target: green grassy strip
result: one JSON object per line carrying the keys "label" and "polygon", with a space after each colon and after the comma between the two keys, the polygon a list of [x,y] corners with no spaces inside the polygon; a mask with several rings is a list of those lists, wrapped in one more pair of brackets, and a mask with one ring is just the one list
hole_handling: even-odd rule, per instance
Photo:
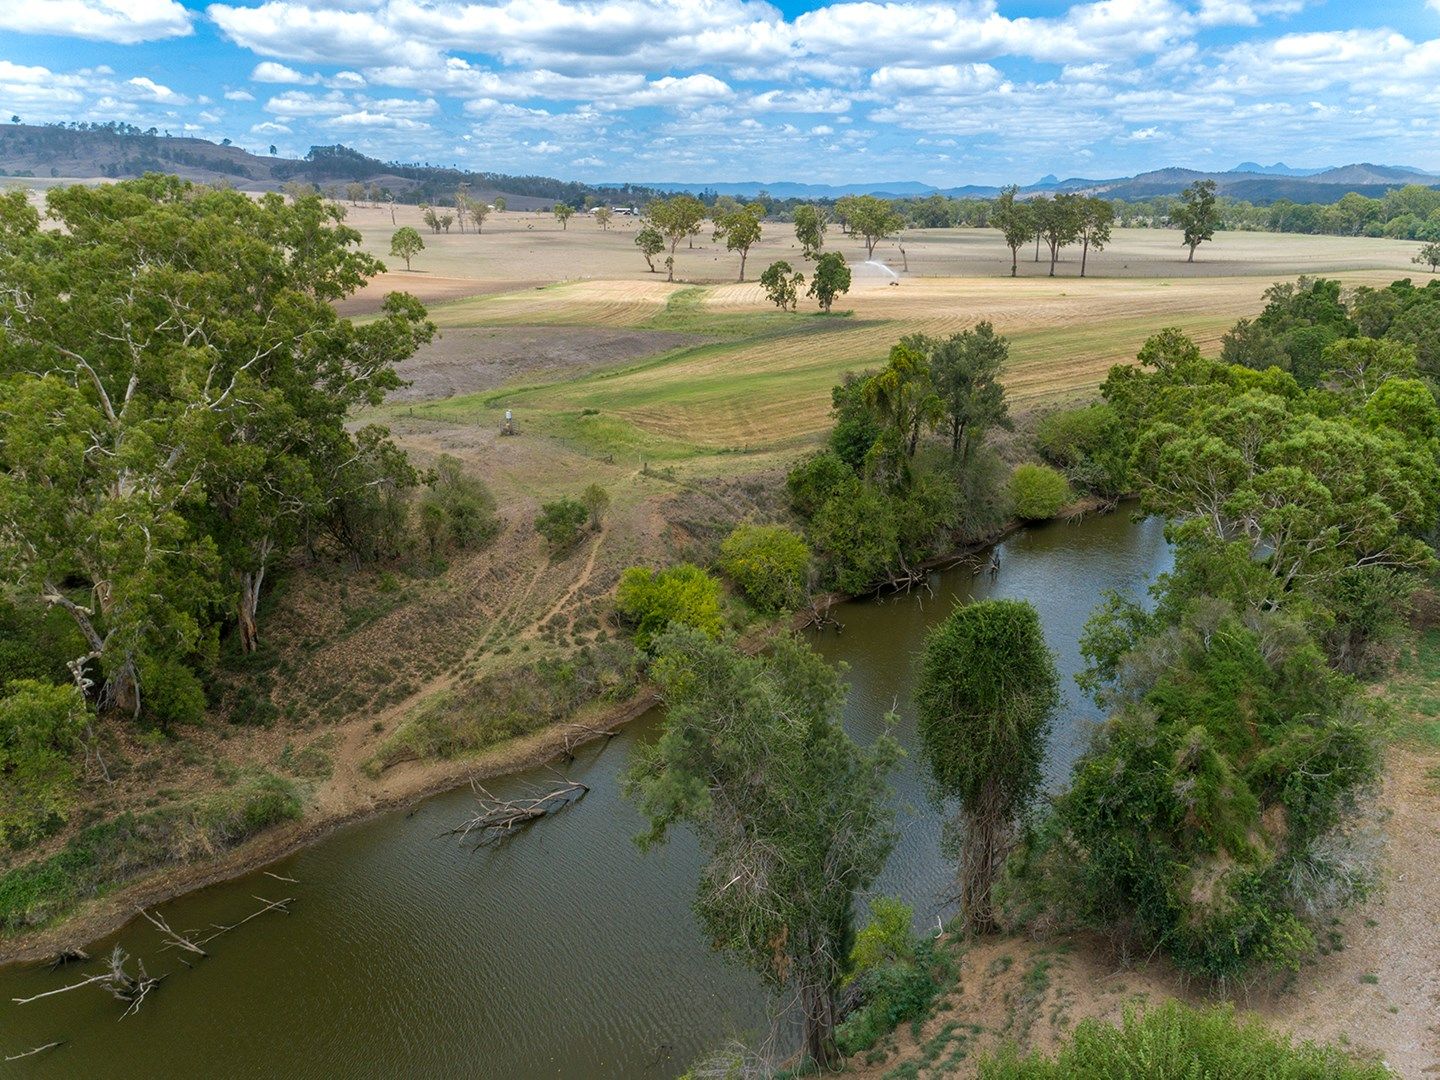
{"label": "green grassy strip", "polygon": [[115,888],[161,866],[201,859],[236,845],[270,825],[301,817],[301,803],[294,783],[266,771],[218,794],[141,814],[127,813],[83,830],[54,855],[13,868],[0,877],[0,934],[11,935],[53,923],[86,899],[103,896]]}

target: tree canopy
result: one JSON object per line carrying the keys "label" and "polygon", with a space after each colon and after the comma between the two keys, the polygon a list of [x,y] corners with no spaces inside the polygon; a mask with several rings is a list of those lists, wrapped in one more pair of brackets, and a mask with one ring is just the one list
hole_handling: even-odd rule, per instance
{"label": "tree canopy", "polygon": [[1207,179],[1194,182],[1182,192],[1180,204],[1173,208],[1170,215],[1171,221],[1182,230],[1183,240],[1189,252],[1187,261],[1193,262],[1196,248],[1203,242],[1211,240],[1221,224],[1216,199],[1216,181]]}
{"label": "tree canopy", "polygon": [[694,909],[709,940],[759,975],[772,990],[793,992],[801,1007],[806,1057],[823,1068],[839,1064],[834,1037],[838,994],[853,942],[853,897],[874,882],[895,840],[886,779],[898,756],[898,746],[887,733],[863,749],[848,737],[839,722],[845,691],[835,671],[799,639],[781,636],[771,654],[748,658],[729,645],[687,628],[674,628],[659,638],[653,672],[668,711],[662,737],[640,748],[625,785],[649,823],[641,847],[662,843],[673,826],[685,824],[696,830],[704,858]]}
{"label": "tree canopy", "polygon": [[362,458],[345,422],[352,406],[377,403],[400,382],[393,367],[434,332],[418,302],[405,294],[389,294],[377,318],[361,326],[339,317],[331,305],[363,285],[382,265],[356,249],[360,235],[342,223],[343,210],[313,195],[249,197],[195,186],[173,177],[151,177],[98,187],[55,188],[47,195],[47,215],[62,228],[44,228],[23,199],[0,199],[0,558],[10,581],[72,616],[88,644],[74,671],[83,686],[99,671],[101,704],[138,711],[140,672],[181,669],[212,654],[221,623],[237,624],[243,647],[254,648],[260,586],[277,557],[312,527],[336,515]]}
{"label": "tree canopy", "polygon": [[861,237],[866,247],[867,259],[873,258],[874,249],[879,242],[896,234],[904,227],[905,219],[892,202],[870,195],[845,196],[836,202],[836,211],[853,235]]}

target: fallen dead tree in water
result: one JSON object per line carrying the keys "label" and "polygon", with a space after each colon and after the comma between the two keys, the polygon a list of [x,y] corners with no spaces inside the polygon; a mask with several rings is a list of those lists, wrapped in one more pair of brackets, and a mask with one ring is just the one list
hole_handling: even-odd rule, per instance
{"label": "fallen dead tree in water", "polygon": [[205,958],[210,954],[203,947],[226,933],[230,932],[260,916],[275,910],[288,914],[293,897],[286,897],[279,900],[271,900],[257,895],[253,897],[264,906],[234,924],[211,924],[210,933],[198,938],[199,931],[189,930],[182,932],[175,931],[159,913],[138,909],[139,913],[167,939],[162,949],[177,949]]}
{"label": "fallen dead tree in water", "polygon": [[149,977],[142,960],[136,959],[138,974],[132,977],[126,969],[130,957],[120,946],[116,944],[107,962],[107,969],[72,984],[26,998],[12,998],[16,1004],[25,1004],[91,985],[97,985],[107,990],[118,1000],[127,1003],[128,1007],[122,1015],[122,1019],[138,1011],[151,991],[168,977],[164,975],[157,977]]}
{"label": "fallen dead tree in water", "polygon": [[534,821],[567,808],[580,800],[590,789],[581,782],[568,781],[550,791],[528,798],[505,800],[497,798],[474,779],[470,782],[478,803],[477,812],[458,826],[445,832],[442,836],[457,835],[464,839],[476,836],[474,848],[499,844]]}
{"label": "fallen dead tree in water", "polygon": [[20,1053],[4,1057],[4,1062],[11,1062],[35,1056],[49,1050],[57,1048],[64,1045],[64,1040],[57,1040]]}
{"label": "fallen dead tree in water", "polygon": [[605,746],[620,732],[615,728],[599,728],[578,724],[573,726],[571,730],[565,734],[562,748],[563,756],[567,762],[573,762],[575,757],[575,751],[580,745],[598,738],[605,738]]}

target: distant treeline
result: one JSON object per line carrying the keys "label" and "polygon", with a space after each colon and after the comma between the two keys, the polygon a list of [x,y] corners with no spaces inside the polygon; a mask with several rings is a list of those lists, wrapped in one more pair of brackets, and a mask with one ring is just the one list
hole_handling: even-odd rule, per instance
{"label": "distant treeline", "polygon": [[[1383,197],[1374,198],[1351,192],[1332,204],[1297,203],[1285,198],[1264,206],[1222,196],[1217,197],[1218,229],[1394,238],[1429,241],[1440,240],[1440,187],[1411,184],[1388,191]],[[997,202],[994,198],[933,196],[891,200],[910,228],[993,227]],[[1180,195],[1164,195],[1142,200],[1111,200],[1116,225],[1129,228],[1168,227],[1182,201]],[[769,213],[784,217],[810,199],[766,200]],[[698,197],[711,206],[718,200],[713,192],[704,192]],[[812,200],[822,206],[833,207],[836,200]]]}
{"label": "distant treeline", "polygon": [[[521,176],[416,163],[385,162],[340,144],[312,147],[304,159],[243,157],[206,150],[204,140],[172,138],[170,132],[113,121],[105,123],[72,122],[0,129],[10,147],[33,153],[77,154],[97,142],[126,147],[113,161],[97,163],[101,174],[111,177],[173,171],[177,166],[209,170],[242,179],[310,182],[337,198],[337,183],[367,182],[367,195],[409,203],[449,205],[461,187],[555,201],[583,209],[602,204],[645,205],[665,193],[636,185],[600,186],[536,175]],[[1265,205],[1218,195],[1218,229],[1380,237],[1429,241],[1440,240],[1440,188],[1411,183],[1375,198],[1351,191],[1333,203],[1299,203],[1283,198]],[[996,198],[932,195],[890,200],[910,228],[993,227]],[[1122,227],[1169,227],[1182,198],[1178,194],[1112,201],[1115,224]],[[837,199],[776,199],[763,192],[746,202],[763,202],[768,215],[788,220],[797,207],[810,203],[833,209]],[[708,207],[737,201],[707,189],[696,197]],[[375,180],[385,175],[410,181],[404,190],[393,191]]]}

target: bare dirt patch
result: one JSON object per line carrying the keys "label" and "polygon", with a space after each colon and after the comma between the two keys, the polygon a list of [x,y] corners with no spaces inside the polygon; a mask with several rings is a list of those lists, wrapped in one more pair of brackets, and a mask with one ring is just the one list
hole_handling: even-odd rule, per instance
{"label": "bare dirt patch", "polygon": [[392,394],[388,400],[399,403],[425,401],[496,388],[529,380],[553,381],[711,340],[704,335],[598,327],[548,326],[510,326],[445,329],[437,338],[399,366],[399,374],[412,384]]}

